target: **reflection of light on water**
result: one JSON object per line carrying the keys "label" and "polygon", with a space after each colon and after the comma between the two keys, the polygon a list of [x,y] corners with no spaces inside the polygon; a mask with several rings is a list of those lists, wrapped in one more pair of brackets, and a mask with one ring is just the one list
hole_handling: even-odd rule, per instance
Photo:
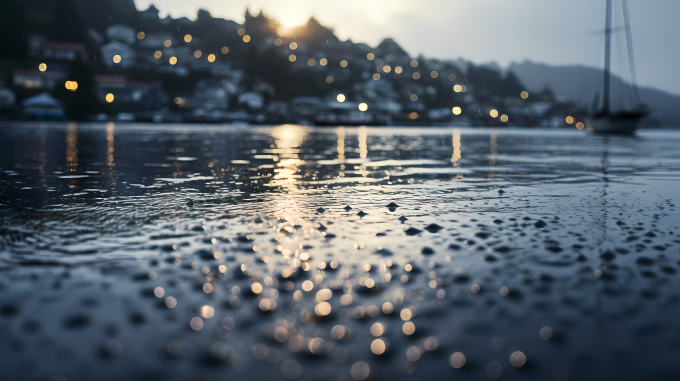
{"label": "reflection of light on water", "polygon": [[453,152],[451,160],[454,164],[454,166],[460,165],[456,162],[461,158],[461,140],[460,131],[458,130],[454,130],[453,133],[452,143],[453,147]]}
{"label": "reflection of light on water", "polygon": [[106,127],[107,141],[106,164],[108,168],[108,174],[111,180],[113,186],[115,185],[114,170],[115,165],[114,158],[114,132],[115,126],[113,122],[109,122]]}
{"label": "reflection of light on water", "polygon": [[[497,155],[497,134],[491,134],[490,143],[490,151],[492,155]],[[490,159],[490,165],[496,165],[496,161],[495,157],[492,156]]]}
{"label": "reflection of light on water", "polygon": [[343,127],[339,127],[336,132],[338,137],[337,144],[338,159],[341,160],[345,159],[345,141],[344,143],[345,137],[345,128]]}
{"label": "reflection of light on water", "polygon": [[282,187],[286,189],[285,195],[281,198],[276,211],[277,218],[282,218],[292,222],[300,218],[300,208],[298,199],[295,195],[297,192],[297,181],[302,176],[298,174],[299,168],[297,167],[305,162],[300,160],[298,153],[300,151],[292,148],[300,148],[307,134],[304,127],[292,125],[283,125],[275,128],[272,132],[277,147],[278,157],[277,168],[274,170],[275,174],[269,186],[278,187]]}
{"label": "reflection of light on water", "polygon": [[66,171],[69,172],[75,172],[78,164],[77,136],[77,125],[73,123],[68,123],[66,127]]}
{"label": "reflection of light on water", "polygon": [[362,126],[358,129],[359,136],[358,136],[360,152],[360,156],[362,159],[367,157],[368,152],[367,143],[367,128]]}

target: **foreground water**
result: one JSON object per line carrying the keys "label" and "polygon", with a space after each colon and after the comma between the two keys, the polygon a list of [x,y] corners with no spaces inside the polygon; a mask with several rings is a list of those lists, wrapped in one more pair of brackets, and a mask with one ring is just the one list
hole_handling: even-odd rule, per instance
{"label": "foreground water", "polygon": [[125,380],[312,379],[326,380],[461,379],[589,380],[594,379],[680,379],[680,281],[680,218],[675,208],[680,180],[680,132],[643,131],[636,137],[589,136],[580,131],[350,128],[153,126],[112,124],[18,124],[0,126],[0,380]]}

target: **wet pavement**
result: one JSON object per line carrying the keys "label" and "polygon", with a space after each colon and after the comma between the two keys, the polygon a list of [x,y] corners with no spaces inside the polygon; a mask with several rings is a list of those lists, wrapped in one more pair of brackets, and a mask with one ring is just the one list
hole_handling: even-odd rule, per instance
{"label": "wet pavement", "polygon": [[220,380],[224,379],[375,380],[411,379],[416,380],[593,380],[680,379],[680,217],[676,209],[680,172],[680,131],[641,131],[637,137],[591,136],[579,130],[513,130],[380,128],[236,127],[168,125],[26,123],[0,125],[0,380]]}

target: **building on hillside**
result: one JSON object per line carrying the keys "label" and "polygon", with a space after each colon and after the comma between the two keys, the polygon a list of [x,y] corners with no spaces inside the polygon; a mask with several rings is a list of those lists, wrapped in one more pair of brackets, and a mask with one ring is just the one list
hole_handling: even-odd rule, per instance
{"label": "building on hillside", "polygon": [[21,111],[24,116],[28,118],[40,120],[64,120],[65,112],[63,105],[63,103],[45,92],[35,96],[26,99],[21,102]]}
{"label": "building on hillside", "polygon": [[141,18],[145,20],[158,20],[159,18],[159,11],[152,3],[147,9],[141,12]]}
{"label": "building on hillside", "polygon": [[72,62],[78,60],[88,61],[88,54],[83,44],[52,41],[48,41],[44,44],[43,51],[43,57],[47,59]]}
{"label": "building on hillside", "polygon": [[43,90],[52,90],[58,82],[64,78],[65,74],[61,72],[51,71],[44,71],[46,72],[37,71],[23,70],[17,69],[12,72],[12,82],[15,88]]}
{"label": "building on hillside", "polygon": [[119,24],[109,26],[106,30],[106,34],[108,38],[114,41],[120,41],[129,45],[134,44],[137,38],[136,34],[134,29],[126,25]]}
{"label": "building on hillside", "polygon": [[14,108],[16,101],[16,94],[11,89],[4,87],[0,87],[0,111],[7,110]]}
{"label": "building on hillside", "polygon": [[165,48],[166,41],[169,41],[169,45],[172,46],[176,43],[171,33],[161,32],[163,33],[152,33],[146,34],[144,38],[138,42],[138,46],[145,48],[156,49],[161,49]]}
{"label": "building on hillside", "polygon": [[128,79],[126,76],[118,75],[97,75],[94,77],[97,97],[101,103],[107,103],[106,96],[111,93],[114,97],[113,104],[118,112],[128,112],[133,113],[145,111],[153,111],[165,108],[168,104],[168,97],[159,82],[149,81],[137,81]]}
{"label": "building on hillside", "polygon": [[[113,41],[100,48],[104,64],[109,67],[127,68],[132,66],[134,59],[134,50],[127,45],[117,41]],[[121,59],[118,62],[117,56]]]}

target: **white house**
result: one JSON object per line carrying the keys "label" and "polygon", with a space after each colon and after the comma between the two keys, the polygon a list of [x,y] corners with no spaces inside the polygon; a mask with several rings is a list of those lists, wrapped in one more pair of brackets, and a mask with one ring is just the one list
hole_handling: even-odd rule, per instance
{"label": "white house", "polygon": [[119,24],[109,26],[106,30],[106,34],[109,39],[114,40],[120,41],[130,45],[134,44],[136,40],[136,34],[134,29],[126,25]]}
{"label": "white house", "polygon": [[[105,45],[100,48],[101,53],[104,64],[109,67],[115,67],[126,68],[132,66],[134,58],[134,50],[128,46],[117,41],[113,41]],[[119,61],[117,56],[121,56]]]}

